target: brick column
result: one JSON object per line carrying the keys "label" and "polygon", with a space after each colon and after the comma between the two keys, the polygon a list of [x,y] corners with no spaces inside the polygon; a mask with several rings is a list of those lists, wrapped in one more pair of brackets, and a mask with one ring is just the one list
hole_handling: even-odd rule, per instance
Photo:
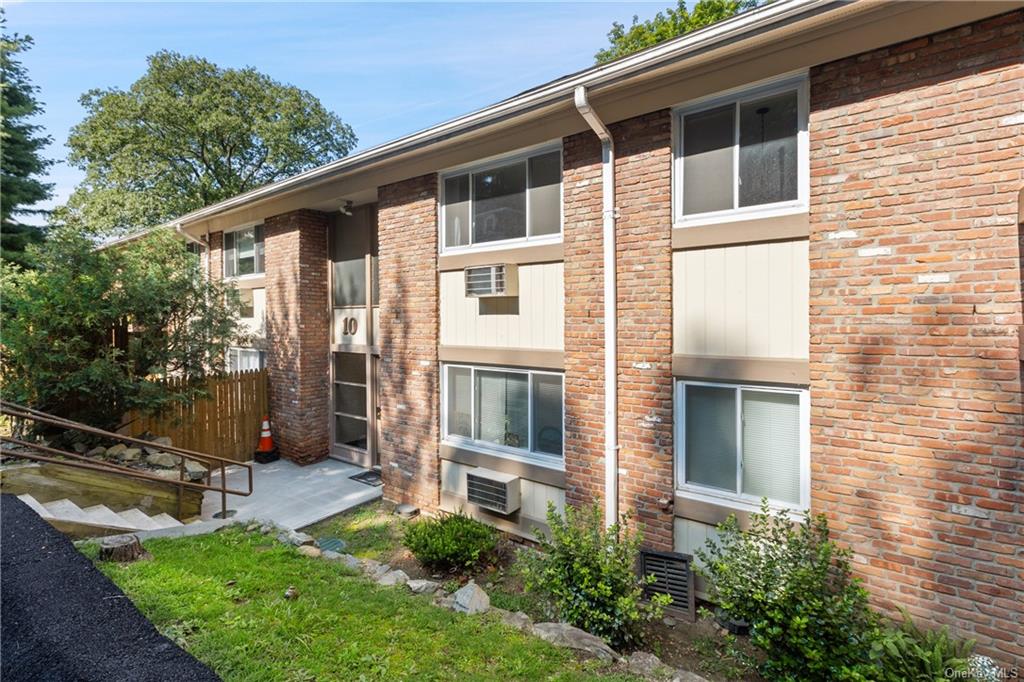
{"label": "brick column", "polygon": [[1024,659],[1024,625],[1020,618],[1024,581],[1024,497],[1021,493],[1024,452],[1019,351],[1021,315],[1021,235],[1017,220],[1017,195],[1024,183],[1021,111],[1024,92],[1024,12],[1016,12],[817,67],[811,71],[811,141],[810,334],[813,509],[827,513],[837,538],[854,549],[857,569],[882,609],[902,605],[926,624],[948,624],[958,636],[977,638],[980,650],[1008,664]]}
{"label": "brick column", "polygon": [[311,463],[327,457],[329,445],[329,371],[330,335],[328,305],[328,214],[310,210],[299,210],[269,218],[264,223],[265,237],[269,400],[275,439],[283,456],[301,464]]}
{"label": "brick column", "polygon": [[439,326],[437,255],[437,175],[430,174],[378,188],[378,227],[380,287],[380,318],[379,322],[381,355],[379,376],[380,414],[380,454],[385,498],[395,502],[408,502],[428,511],[439,506],[439,370],[437,349]]}
{"label": "brick column", "polygon": [[[671,159],[671,113],[666,109],[611,125],[616,144],[616,223],[618,364],[619,508],[634,514],[641,524],[648,547],[672,549],[673,516],[669,504],[673,496],[672,390]],[[565,268],[566,463],[569,500],[576,504],[604,498],[603,264],[600,143],[591,131],[564,140]]]}
{"label": "brick column", "polygon": [[209,235],[208,256],[210,269],[209,274],[210,278],[215,281],[221,280],[223,276],[223,232],[214,232]]}

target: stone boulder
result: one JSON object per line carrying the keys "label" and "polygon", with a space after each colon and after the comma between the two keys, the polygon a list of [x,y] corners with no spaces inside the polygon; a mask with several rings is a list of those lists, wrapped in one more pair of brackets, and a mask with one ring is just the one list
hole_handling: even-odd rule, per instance
{"label": "stone boulder", "polygon": [[675,673],[673,669],[667,666],[655,655],[647,652],[638,651],[631,654],[626,660],[626,665],[629,672],[633,674],[649,680],[661,681],[670,679]]}
{"label": "stone boulder", "polygon": [[168,437],[164,436],[162,437],[158,437],[151,440],[152,445],[146,445],[144,448],[147,454],[152,455],[161,452],[163,446],[172,446],[174,442]]}
{"label": "stone boulder", "polygon": [[408,582],[409,576],[403,571],[399,569],[389,571],[377,579],[377,584],[384,586],[393,586],[402,585]]}
{"label": "stone boulder", "polygon": [[86,457],[95,458],[106,456],[105,455],[108,449],[101,446],[97,446],[87,451],[85,454]]}
{"label": "stone boulder", "polygon": [[120,455],[127,449],[128,449],[126,445],[122,443],[118,443],[106,449],[106,457],[113,459],[120,459]]}
{"label": "stone boulder", "polygon": [[199,481],[205,478],[207,472],[207,468],[197,461],[186,459],[185,462],[185,478],[191,481]]}
{"label": "stone boulder", "polygon": [[142,455],[142,450],[138,448],[127,448],[118,455],[119,461],[129,463],[139,461]]}
{"label": "stone boulder", "polygon": [[613,650],[600,638],[566,623],[549,622],[534,624],[531,629],[532,634],[556,646],[573,649],[589,656],[605,661],[615,661],[619,655]]}
{"label": "stone boulder", "polygon": [[489,595],[472,581],[453,593],[453,609],[458,612],[470,614],[483,613],[487,611],[490,607],[490,602]]}
{"label": "stone boulder", "polygon": [[179,457],[162,451],[151,452],[148,446],[144,449],[149,453],[145,460],[148,465],[155,467],[168,469],[179,467]]}
{"label": "stone boulder", "polygon": [[309,545],[314,545],[315,541],[313,537],[305,533],[298,532],[293,530],[285,530],[277,536],[278,541],[284,544],[289,544],[297,547]]}
{"label": "stone boulder", "polygon": [[312,545],[302,545],[297,547],[297,552],[301,555],[311,558],[318,558],[322,556],[322,551],[318,548]]}
{"label": "stone boulder", "polygon": [[523,612],[512,612],[502,609],[491,608],[491,612],[497,612],[502,623],[508,626],[525,632],[529,632],[533,624],[531,618]]}
{"label": "stone boulder", "polygon": [[419,579],[414,580],[410,580],[406,583],[411,592],[418,594],[432,594],[436,592],[440,586],[440,583],[431,580]]}

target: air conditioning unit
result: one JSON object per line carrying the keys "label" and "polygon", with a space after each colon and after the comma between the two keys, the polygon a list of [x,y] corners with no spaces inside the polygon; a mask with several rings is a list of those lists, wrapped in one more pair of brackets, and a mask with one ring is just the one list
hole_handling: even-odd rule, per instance
{"label": "air conditioning unit", "polygon": [[480,468],[476,468],[466,473],[467,495],[468,501],[481,507],[507,515],[519,510],[521,504],[520,477],[513,475]]}
{"label": "air conditioning unit", "polygon": [[513,264],[497,264],[491,265],[469,267],[464,270],[465,278],[465,292],[467,297],[513,297],[518,295],[518,275],[517,266]]}

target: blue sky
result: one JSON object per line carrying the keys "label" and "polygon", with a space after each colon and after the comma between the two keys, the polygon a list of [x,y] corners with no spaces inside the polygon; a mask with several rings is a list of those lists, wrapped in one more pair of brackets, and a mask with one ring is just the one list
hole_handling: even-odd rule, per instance
{"label": "blue sky", "polygon": [[276,79],[308,90],[355,128],[361,150],[499,100],[556,77],[591,65],[613,21],[629,22],[635,13],[645,19],[673,2],[463,3],[88,3],[6,2],[9,32],[29,33],[37,44],[22,57],[47,109],[38,121],[55,140],[46,155],[60,161],[50,172],[56,195],[51,205],[63,202],[78,181],[81,173],[63,163],[68,130],[84,116],[77,98],[89,88],[127,87],[145,72],[145,57],[162,48],[202,56],[224,67],[252,66]]}

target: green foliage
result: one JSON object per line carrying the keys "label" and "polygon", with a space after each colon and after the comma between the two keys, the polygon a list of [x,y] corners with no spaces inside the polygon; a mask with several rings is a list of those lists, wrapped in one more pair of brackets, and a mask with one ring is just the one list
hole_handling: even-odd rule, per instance
{"label": "green foliage", "polygon": [[547,517],[551,535],[539,534],[539,552],[521,551],[519,559],[526,589],[540,593],[550,599],[562,620],[603,638],[616,647],[632,647],[642,642],[644,623],[659,616],[672,599],[666,595],[656,595],[649,603],[643,600],[644,588],[654,576],[639,576],[636,570],[642,538],[641,532],[629,530],[629,517],[624,515],[619,523],[605,527],[601,508],[596,504],[580,509],[566,505],[564,519],[549,502]]}
{"label": "green foliage", "polygon": [[69,162],[85,171],[85,178],[59,217],[66,222],[80,221],[94,229],[108,233],[129,232],[156,225],[188,212],[345,156],[357,143],[353,130],[309,92],[276,81],[252,69],[223,69],[204,59],[163,51],[148,58],[148,72],[127,89],[92,89],[80,98],[88,116],[69,134]]}
{"label": "green foliage", "polygon": [[460,510],[458,513],[448,514],[433,518],[425,518],[410,524],[405,531],[404,543],[421,563],[439,569],[468,569],[476,566],[490,557],[497,548],[498,538],[497,531],[492,527],[465,515]]}
{"label": "green foliage", "polygon": [[930,682],[951,679],[952,673],[956,673],[955,679],[971,679],[969,658],[974,645],[974,640],[961,641],[951,637],[947,628],[936,630],[926,630],[915,625],[907,612],[903,610],[903,619],[896,627],[887,629],[881,633],[872,646],[873,655],[881,670],[883,682]]}
{"label": "green foliage", "polygon": [[[0,389],[6,399],[102,428],[118,427],[123,414],[131,408],[153,413],[174,402],[188,402],[202,393],[202,382],[211,367],[223,367],[223,349],[236,334],[237,295],[203,276],[198,260],[169,230],[156,230],[144,237],[114,248],[97,250],[92,235],[67,227],[54,230],[43,248],[33,248],[38,268],[23,271],[5,264],[0,269]],[[172,373],[187,379],[180,391],[167,388],[159,379]]]}
{"label": "green foliage", "polygon": [[[37,87],[33,86],[23,65],[16,59],[16,55],[31,48],[33,41],[30,36],[10,35],[4,33],[0,39],[0,165],[0,258],[23,267],[31,267],[31,261],[26,251],[27,245],[42,243],[44,235],[40,228],[22,223],[15,217],[42,213],[30,207],[51,197],[52,184],[41,182],[38,178],[53,162],[41,157],[41,151],[51,141],[51,137],[39,135],[41,126],[30,123],[30,119],[42,112],[42,106],[36,99]],[[0,25],[6,25],[6,20],[0,7]]]}
{"label": "green foliage", "polygon": [[678,0],[676,7],[657,13],[654,18],[641,22],[635,14],[632,23],[628,29],[621,23],[615,22],[607,35],[610,46],[598,51],[595,56],[597,64],[605,63],[655,45],[667,40],[707,26],[763,4],[767,0],[698,0],[690,12],[684,0]]}
{"label": "green foliage", "polygon": [[703,564],[697,569],[709,580],[710,598],[732,617],[750,622],[752,642],[768,656],[760,671],[770,680],[815,680],[862,679],[875,673],[869,661],[870,646],[877,632],[877,621],[867,605],[867,592],[851,574],[848,550],[841,549],[829,539],[826,517],[806,514],[802,523],[794,523],[785,510],[773,514],[764,500],[760,513],[752,513],[750,529],[742,532],[734,515],[718,527],[718,536],[696,553]]}
{"label": "green foliage", "polygon": [[[146,617],[162,632],[207,665],[225,682],[294,681],[302,680],[387,682],[413,679],[421,682],[541,680],[554,682],[627,681],[636,678],[576,661],[572,653],[483,617],[470,617],[431,605],[430,599],[397,588],[379,587],[337,562],[308,559],[270,537],[232,527],[220,533],[191,537],[146,540],[145,546],[154,560],[129,564],[100,561],[96,566],[118,584]],[[297,587],[299,598],[290,602],[281,596],[290,585]],[[95,558],[96,544],[83,546],[83,553]]]}

